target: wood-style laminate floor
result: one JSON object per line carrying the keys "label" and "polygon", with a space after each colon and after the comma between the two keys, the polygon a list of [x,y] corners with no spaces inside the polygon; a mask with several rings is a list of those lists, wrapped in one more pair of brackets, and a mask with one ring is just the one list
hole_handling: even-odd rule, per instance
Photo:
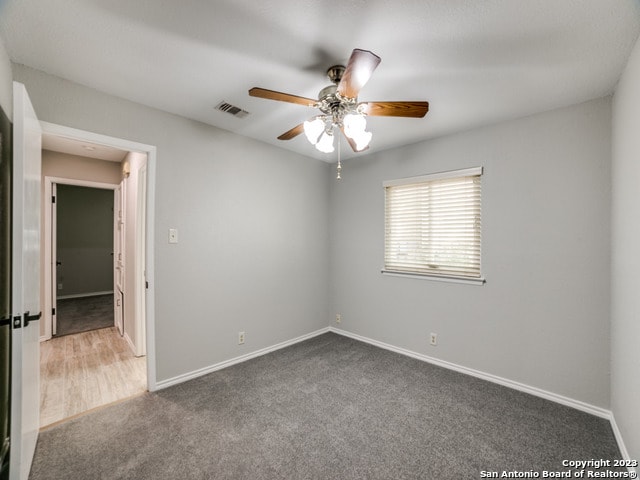
{"label": "wood-style laminate floor", "polygon": [[126,341],[119,335],[113,327],[55,338],[41,343],[40,375],[41,379],[40,425],[43,427],[94,408],[142,393],[146,390],[146,357],[135,357]]}

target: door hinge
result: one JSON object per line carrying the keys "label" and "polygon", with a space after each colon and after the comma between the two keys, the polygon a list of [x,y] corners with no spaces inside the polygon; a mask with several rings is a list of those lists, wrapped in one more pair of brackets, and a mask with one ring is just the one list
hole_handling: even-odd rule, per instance
{"label": "door hinge", "polygon": [[149,287],[149,282],[147,281],[145,281],[145,288],[148,289]]}
{"label": "door hinge", "polygon": [[56,203],[56,197],[54,196],[52,196],[52,203]]}
{"label": "door hinge", "polygon": [[55,316],[56,314],[56,309],[54,308],[52,308],[52,316]]}

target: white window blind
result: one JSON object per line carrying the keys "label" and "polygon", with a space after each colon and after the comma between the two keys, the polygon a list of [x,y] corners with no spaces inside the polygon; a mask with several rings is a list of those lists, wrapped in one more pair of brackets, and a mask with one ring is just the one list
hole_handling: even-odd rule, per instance
{"label": "white window blind", "polygon": [[471,278],[481,278],[481,167],[410,178],[385,182],[385,245],[384,272]]}

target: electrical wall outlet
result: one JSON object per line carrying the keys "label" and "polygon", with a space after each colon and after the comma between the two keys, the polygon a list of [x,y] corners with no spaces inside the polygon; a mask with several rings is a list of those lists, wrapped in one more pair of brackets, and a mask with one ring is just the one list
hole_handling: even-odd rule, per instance
{"label": "electrical wall outlet", "polygon": [[246,332],[242,331],[238,333],[238,344],[241,345],[245,343],[245,333]]}
{"label": "electrical wall outlet", "polygon": [[437,344],[437,334],[435,333],[431,333],[430,336],[430,343],[432,346],[436,346]]}
{"label": "electrical wall outlet", "polygon": [[341,314],[337,313],[339,314],[336,314],[336,318],[335,320],[336,324],[340,324],[341,322]]}

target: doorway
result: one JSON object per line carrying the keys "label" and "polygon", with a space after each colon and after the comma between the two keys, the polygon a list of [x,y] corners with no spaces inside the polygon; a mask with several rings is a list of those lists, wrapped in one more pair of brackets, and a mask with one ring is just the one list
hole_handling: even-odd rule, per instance
{"label": "doorway", "polygon": [[[42,122],[44,132],[88,150],[105,146],[125,150],[130,160],[126,166],[126,177],[133,165],[132,177],[129,182],[104,184],[68,178],[46,176],[43,183],[45,200],[60,199],[60,188],[71,190],[72,196],[82,191],[108,192],[111,217],[110,227],[111,243],[92,247],[94,252],[80,252],[86,270],[91,256],[102,258],[107,255],[111,270],[101,284],[83,285],[84,291],[74,286],[75,273],[69,271],[69,252],[61,253],[62,259],[57,259],[53,249],[58,238],[48,234],[58,219],[50,215],[44,217],[43,237],[49,242],[43,246],[44,262],[44,312],[41,335],[42,355],[41,369],[57,378],[61,376],[60,366],[66,361],[65,372],[72,363],[80,366],[80,374],[51,385],[48,398],[62,410],[71,403],[79,407],[77,413],[127,397],[141,385],[141,391],[155,390],[155,379],[153,337],[153,264],[146,259],[152,258],[153,242],[146,234],[151,230],[153,206],[155,148]],[[108,328],[92,328],[80,333],[60,331],[60,302],[96,298],[105,295],[110,297],[111,315]],[[120,196],[126,185],[135,192],[142,185],[142,195],[133,196],[135,207],[132,211],[130,228],[132,233],[130,290],[123,289],[123,278],[116,289],[116,241],[119,227],[124,227],[126,218],[120,212],[122,204],[132,200]],[[80,379],[84,384],[81,389],[89,394],[89,398],[66,400],[61,396],[70,392]],[[127,313],[123,310],[127,299],[135,317],[130,317],[131,328],[126,331]],[[120,363],[116,370],[110,371],[98,361],[108,357],[107,364]],[[79,240],[77,231],[72,249],[90,248]],[[116,312],[121,312],[123,325],[119,331],[115,326]],[[63,418],[70,417],[68,408],[66,413],[55,413]],[[144,167],[142,174],[138,175],[140,158]],[[50,423],[53,417],[49,415],[41,424]],[[46,400],[47,392],[43,392],[42,400]],[[91,225],[92,230],[98,230],[97,225]],[[80,201],[76,198],[73,203],[77,206]],[[78,353],[77,359],[69,352]],[[67,386],[59,388],[64,381]],[[141,254],[142,261],[136,261]],[[121,379],[115,377],[125,374]],[[99,228],[106,229],[106,224]]]}
{"label": "doorway", "polygon": [[115,203],[113,186],[109,188],[60,183],[53,183],[52,188],[52,240],[52,287],[52,336],[56,337],[90,331],[114,326],[114,209]]}

